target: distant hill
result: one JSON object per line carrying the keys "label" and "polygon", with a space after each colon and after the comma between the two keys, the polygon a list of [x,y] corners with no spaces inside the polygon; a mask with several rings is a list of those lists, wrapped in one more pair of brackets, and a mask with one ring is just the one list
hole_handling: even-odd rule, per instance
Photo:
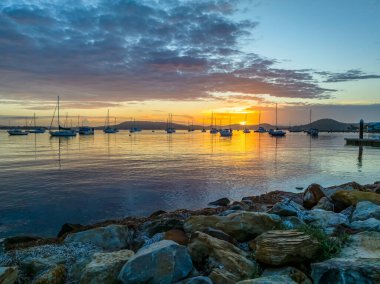
{"label": "distant hill", "polygon": [[319,129],[319,131],[350,131],[357,130],[358,124],[346,123],[339,122],[335,120],[331,119],[322,119],[315,121],[310,124],[295,126],[291,128],[295,129],[294,128],[304,129],[315,128]]}

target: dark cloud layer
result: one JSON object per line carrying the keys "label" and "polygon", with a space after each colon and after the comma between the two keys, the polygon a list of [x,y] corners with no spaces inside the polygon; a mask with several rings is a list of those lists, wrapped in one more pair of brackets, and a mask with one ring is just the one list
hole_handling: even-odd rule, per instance
{"label": "dark cloud layer", "polygon": [[[210,92],[239,92],[247,94],[268,94],[279,97],[302,98],[326,98],[335,90],[323,88],[313,77],[313,70],[289,70],[275,68],[276,60],[263,58],[256,54],[246,54],[240,51],[239,45],[251,35],[258,23],[251,21],[239,21],[234,18],[236,1],[220,0],[189,1],[171,0],[142,1],[122,0],[78,0],[58,1],[37,0],[13,1],[5,0],[0,3],[0,99],[24,100],[28,99],[47,100],[61,93],[68,100],[78,100],[90,102],[109,101],[119,102],[132,100],[165,99],[191,100],[212,98]],[[344,74],[328,74],[326,82],[333,82],[380,77],[351,70]]]}
{"label": "dark cloud layer", "polygon": [[360,70],[356,69],[352,69],[342,73],[318,72],[318,74],[323,76],[326,78],[324,82],[332,83],[333,82],[341,82],[358,80],[369,79],[379,79],[380,75],[372,74],[367,74]]}

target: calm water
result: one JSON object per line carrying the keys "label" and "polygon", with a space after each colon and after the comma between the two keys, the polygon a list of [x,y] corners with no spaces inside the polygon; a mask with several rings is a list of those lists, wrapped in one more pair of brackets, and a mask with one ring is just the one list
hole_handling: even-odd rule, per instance
{"label": "calm water", "polygon": [[81,136],[73,138],[50,138],[48,134],[21,136],[9,136],[6,132],[0,131],[0,237],[19,234],[55,235],[63,223],[67,222],[84,224],[106,219],[123,217],[131,215],[147,215],[158,209],[171,210],[182,208],[202,208],[209,202],[224,196],[239,199],[244,196],[259,194],[275,190],[295,191],[295,186],[306,186],[314,182],[327,186],[355,180],[360,183],[379,181],[380,149],[364,147],[361,159],[358,147],[345,146],[344,137],[356,136],[358,134],[321,134],[318,139],[311,139],[303,133],[290,134],[285,138],[273,138],[266,134],[236,132],[231,139],[198,132],[181,132],[171,135],[158,131],[154,133],[147,131],[130,135],[126,132],[105,135],[100,130],[93,136]]}

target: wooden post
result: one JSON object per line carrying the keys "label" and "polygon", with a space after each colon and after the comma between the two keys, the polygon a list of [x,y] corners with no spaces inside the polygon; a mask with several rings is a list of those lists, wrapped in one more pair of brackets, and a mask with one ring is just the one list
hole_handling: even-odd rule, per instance
{"label": "wooden post", "polygon": [[364,135],[363,137],[364,129],[364,122],[362,118],[360,121],[360,128],[359,135],[359,139],[363,139]]}

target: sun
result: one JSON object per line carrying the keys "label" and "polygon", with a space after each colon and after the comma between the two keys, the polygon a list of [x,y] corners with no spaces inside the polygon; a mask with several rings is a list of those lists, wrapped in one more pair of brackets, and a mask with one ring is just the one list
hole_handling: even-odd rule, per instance
{"label": "sun", "polygon": [[242,121],[241,120],[240,125],[246,125],[246,121]]}

